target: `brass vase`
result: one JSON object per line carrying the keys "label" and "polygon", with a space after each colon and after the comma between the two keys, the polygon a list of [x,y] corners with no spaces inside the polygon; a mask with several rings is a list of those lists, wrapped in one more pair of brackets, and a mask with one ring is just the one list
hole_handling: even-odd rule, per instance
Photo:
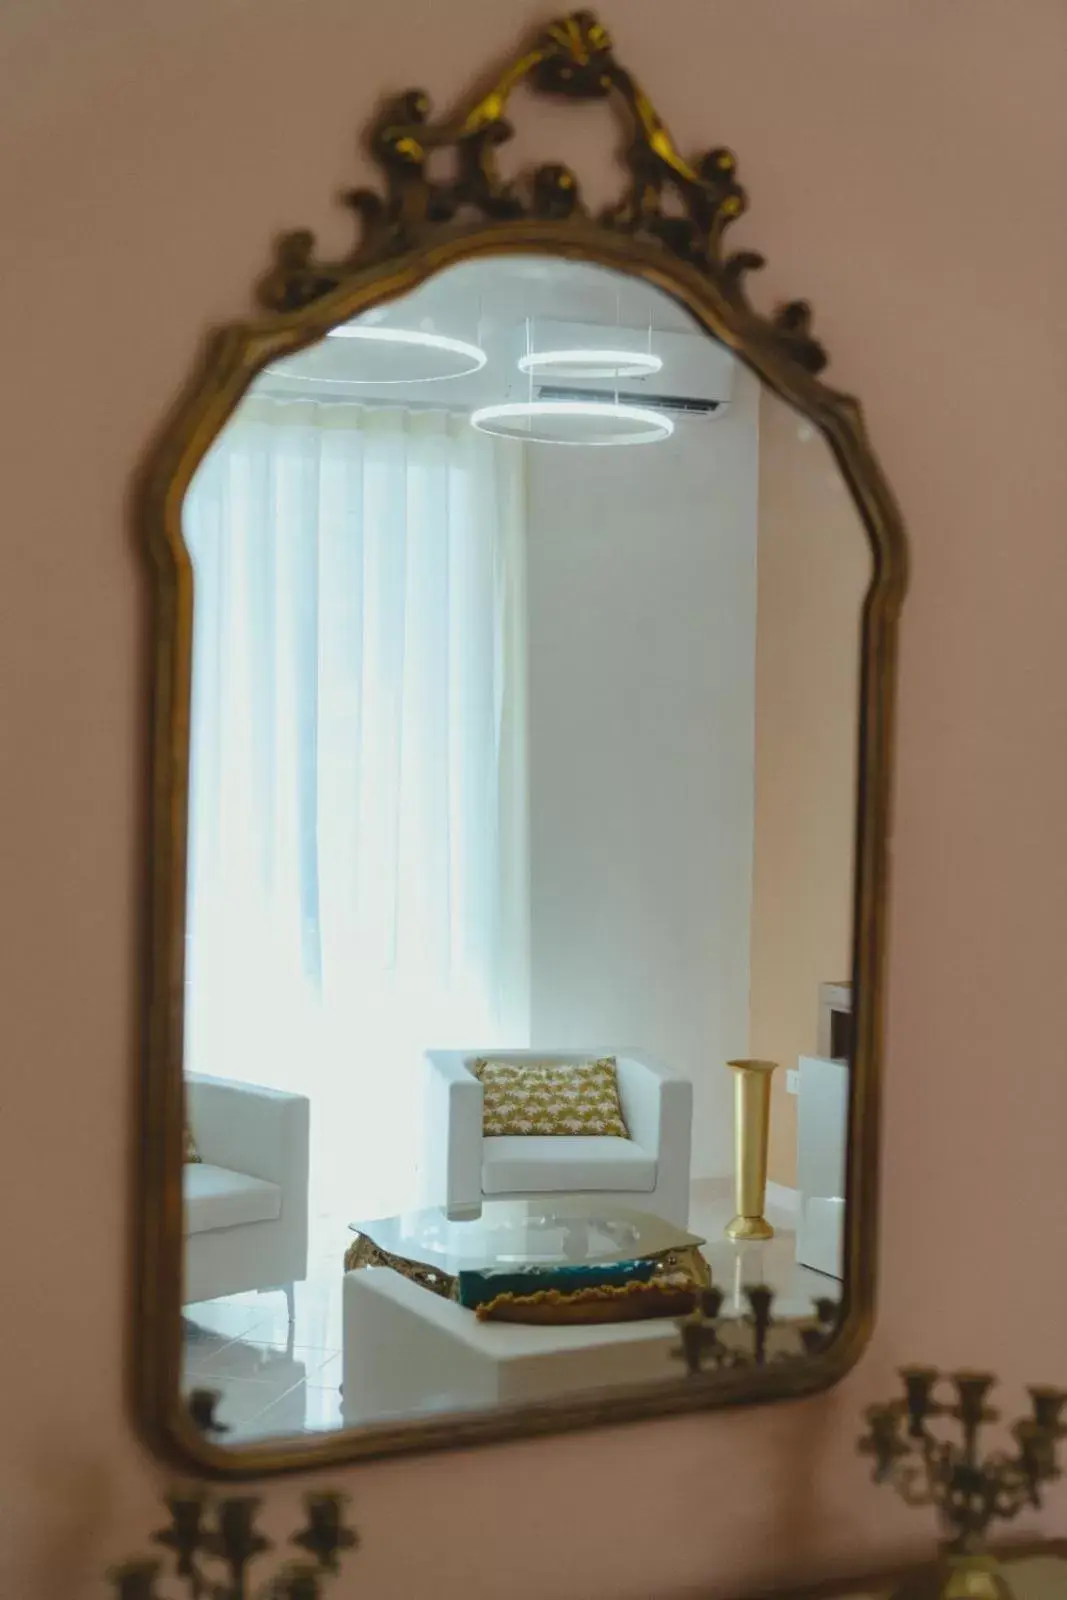
{"label": "brass vase", "polygon": [[946,1553],[934,1569],[911,1578],[894,1590],[890,1600],[1015,1600],[1013,1592],[1002,1575],[999,1562],[990,1555],[962,1555],[958,1553]]}
{"label": "brass vase", "polygon": [[944,1561],[944,1581],[941,1591],[941,1600],[1013,1600],[1012,1590],[1002,1575],[999,1562],[990,1554],[974,1554],[970,1555],[950,1554]]}
{"label": "brass vase", "polygon": [[757,1060],[736,1060],[726,1063],[735,1074],[735,1202],[737,1214],[726,1228],[726,1237],[741,1241],[768,1240],[774,1236],[774,1229],[763,1217],[767,1178],[771,1079],[777,1063]]}

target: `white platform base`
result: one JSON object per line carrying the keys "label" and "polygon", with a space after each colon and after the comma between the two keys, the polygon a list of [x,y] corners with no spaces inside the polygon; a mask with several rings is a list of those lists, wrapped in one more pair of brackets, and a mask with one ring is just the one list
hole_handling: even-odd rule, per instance
{"label": "white platform base", "polygon": [[542,1327],[478,1321],[474,1313],[417,1285],[388,1268],[364,1268],[345,1274],[343,1313],[343,1415],[347,1425],[438,1410],[465,1410],[500,1404],[532,1402],[577,1391],[678,1378],[684,1369],[671,1352],[679,1343],[676,1327],[670,1319],[591,1327]]}

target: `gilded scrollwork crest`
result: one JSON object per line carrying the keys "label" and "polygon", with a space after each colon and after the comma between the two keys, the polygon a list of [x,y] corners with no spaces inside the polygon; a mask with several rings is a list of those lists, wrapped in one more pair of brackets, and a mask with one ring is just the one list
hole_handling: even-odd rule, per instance
{"label": "gilded scrollwork crest", "polygon": [[[274,265],[258,287],[261,302],[274,311],[296,311],[334,290],[358,272],[432,241],[436,234],[470,221],[549,220],[598,227],[651,239],[713,280],[722,294],[764,338],[813,374],[825,367],[826,354],[811,333],[811,310],[805,301],[792,301],[766,320],[751,307],[745,292],[745,276],[765,264],[753,250],[724,252],[725,230],[746,210],[747,198],[737,178],[735,155],[726,147],[715,147],[691,163],[681,155],[650,100],[615,55],[610,34],[590,11],[578,11],[544,26],[512,60],[491,89],[455,115],[434,121],[427,93],[412,89],[390,100],[370,128],[369,149],[384,176],[382,192],[362,187],[344,196],[360,223],[355,250],[338,262],[317,258],[313,233],[292,231],[279,240]],[[498,167],[498,152],[514,133],[506,114],[511,94],[522,82],[541,95],[613,102],[628,128],[624,160],[629,180],[620,199],[594,216],[584,205],[577,175],[565,164],[544,164],[519,177],[506,177]],[[431,163],[443,154],[452,156],[452,172],[444,180],[431,175]]]}

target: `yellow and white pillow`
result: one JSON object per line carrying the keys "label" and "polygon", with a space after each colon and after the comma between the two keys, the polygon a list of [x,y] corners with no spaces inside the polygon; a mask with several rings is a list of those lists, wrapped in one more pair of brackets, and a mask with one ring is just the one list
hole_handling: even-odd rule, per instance
{"label": "yellow and white pillow", "polygon": [[572,1135],[629,1137],[618,1094],[616,1060],[610,1058],[572,1063],[478,1060],[474,1070],[483,1087],[483,1132],[485,1136],[563,1136]]}

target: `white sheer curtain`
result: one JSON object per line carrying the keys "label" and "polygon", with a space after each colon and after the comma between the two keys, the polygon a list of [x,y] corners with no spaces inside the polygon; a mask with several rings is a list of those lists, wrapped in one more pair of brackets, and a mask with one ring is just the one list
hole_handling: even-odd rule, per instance
{"label": "white sheer curtain", "polygon": [[493,441],[447,413],[254,399],[247,400],[200,468],[185,504],[185,533],[194,563],[195,599],[185,1060],[191,1069],[302,1091],[312,1097],[313,1205],[358,1216],[412,1203],[420,1140],[420,1053],[430,1046],[526,1042],[529,1029],[521,448]]}

